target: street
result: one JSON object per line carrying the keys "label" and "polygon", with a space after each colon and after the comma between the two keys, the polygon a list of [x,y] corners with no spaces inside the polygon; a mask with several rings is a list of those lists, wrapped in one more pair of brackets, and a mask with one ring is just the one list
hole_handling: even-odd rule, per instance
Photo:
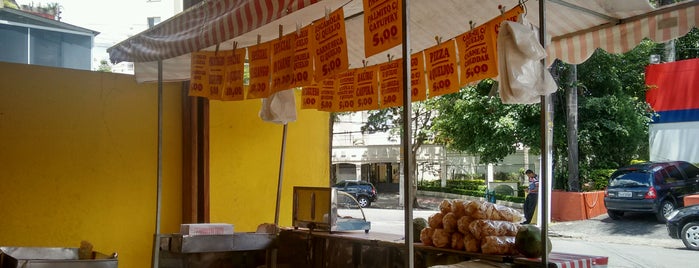
{"label": "street", "polygon": [[[580,221],[553,223],[548,226],[554,252],[602,256],[609,257],[608,267],[696,267],[699,259],[699,252],[685,249],[681,240],[671,239],[667,234],[664,224],[656,223],[653,215],[632,214],[618,221],[613,221],[605,214],[592,219]],[[404,211],[399,209],[365,208],[364,212],[367,220],[371,222],[371,232],[398,234],[404,234]],[[436,210],[414,210],[413,218],[422,217],[426,219],[431,215],[437,212]],[[361,212],[357,209],[350,210],[342,209],[338,212],[343,216],[361,217]]]}

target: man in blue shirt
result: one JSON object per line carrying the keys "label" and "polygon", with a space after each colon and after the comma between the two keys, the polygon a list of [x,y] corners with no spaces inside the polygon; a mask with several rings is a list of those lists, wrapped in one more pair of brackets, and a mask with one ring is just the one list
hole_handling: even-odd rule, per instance
{"label": "man in blue shirt", "polygon": [[534,212],[536,208],[538,200],[538,189],[539,183],[538,176],[531,170],[526,170],[524,174],[528,177],[529,185],[527,190],[528,194],[525,201],[523,208],[525,220],[522,224],[530,224],[534,216]]}

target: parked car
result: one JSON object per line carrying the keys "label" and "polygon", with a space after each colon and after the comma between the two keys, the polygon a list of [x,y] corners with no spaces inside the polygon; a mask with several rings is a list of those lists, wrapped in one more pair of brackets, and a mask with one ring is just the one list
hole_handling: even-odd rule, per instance
{"label": "parked car", "polygon": [[645,212],[654,213],[659,222],[665,223],[672,210],[683,206],[683,197],[688,194],[696,193],[699,189],[699,168],[687,162],[681,161],[671,161],[667,162],[645,162],[620,168],[611,175],[605,194],[604,203],[610,218],[617,221],[627,212]]}
{"label": "parked car", "polygon": [[345,192],[353,196],[357,200],[359,204],[362,208],[371,206],[371,202],[377,201],[377,193],[376,189],[373,184],[369,182],[361,181],[354,181],[344,180],[335,184],[333,187],[337,188],[337,190]]}
{"label": "parked car", "polygon": [[666,224],[669,236],[675,239],[682,239],[683,243],[688,249],[699,250],[699,205],[693,205],[673,211],[669,216]]}

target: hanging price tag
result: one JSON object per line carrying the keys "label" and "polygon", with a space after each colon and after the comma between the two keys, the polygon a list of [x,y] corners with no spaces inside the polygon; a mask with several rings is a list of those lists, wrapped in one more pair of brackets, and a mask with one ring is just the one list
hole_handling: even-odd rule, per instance
{"label": "hanging price tag", "polygon": [[318,109],[320,104],[320,86],[316,85],[313,85],[309,86],[304,86],[302,90],[302,101],[301,108],[304,109]]}
{"label": "hanging price tag", "polygon": [[225,54],[225,70],[226,72],[224,86],[221,97],[221,100],[228,101],[238,101],[244,99],[244,66],[246,53],[246,49],[236,49]]}
{"label": "hanging price tag", "polygon": [[[208,96],[208,72],[207,74],[208,66],[207,68],[208,60],[208,52],[199,51],[191,53],[191,64],[190,85],[188,95],[191,96],[199,96],[204,97]],[[205,85],[207,89],[205,92]]]}
{"label": "hanging price tag", "polygon": [[456,60],[456,50],[454,40],[449,40],[424,51],[425,55],[428,76],[429,94],[432,97],[457,92],[459,89],[459,85]]}
{"label": "hanging price tag", "polygon": [[320,89],[320,101],[319,105],[318,110],[332,112],[336,111],[336,107],[334,105],[334,100],[336,92],[336,79],[327,79],[322,81],[321,80]]}
{"label": "hanging price tag", "polygon": [[378,85],[378,74],[376,65],[362,68],[356,70],[356,85],[355,89],[356,107],[357,111],[373,110],[379,108],[379,103],[378,98],[379,94]]}
{"label": "hanging price tag", "polygon": [[363,0],[364,14],[364,23],[365,57],[369,57],[401,44],[403,36],[402,25],[402,1],[398,0],[385,0],[381,1],[373,0]]}
{"label": "hanging price tag", "polygon": [[225,56],[226,52],[219,52],[217,53],[210,53],[208,57],[208,89],[209,89],[207,97],[212,100],[220,100],[222,92],[224,87],[225,63]]}
{"label": "hanging price tag", "polygon": [[337,91],[334,100],[336,110],[341,112],[354,111],[356,107],[355,100],[355,94],[356,78],[355,74],[357,69],[351,69],[347,71],[339,74],[334,78],[337,82]]}
{"label": "hanging price tag", "polygon": [[249,99],[265,98],[269,96],[271,92],[270,87],[270,78],[271,74],[270,72],[271,68],[270,42],[268,42],[248,47],[250,70],[250,83],[248,92],[246,97]]}
{"label": "hanging price tag", "polygon": [[293,63],[294,77],[294,86],[307,86],[315,84],[313,77],[314,72],[313,53],[315,50],[314,28],[311,26],[303,27],[296,36],[295,43],[295,50]]}
{"label": "hanging price tag", "polygon": [[491,36],[494,32],[493,28],[494,24],[487,23],[487,24],[477,27],[470,31],[460,35],[455,38],[459,49],[460,54],[461,82],[460,86],[473,82],[497,76],[497,60],[495,44],[495,39]]}
{"label": "hanging price tag", "polygon": [[294,74],[293,63],[295,48],[295,42],[296,34],[292,33],[275,40],[271,43],[272,57],[271,92],[275,93],[282,90],[290,89],[293,84],[293,76]]}
{"label": "hanging price tag", "polygon": [[422,101],[426,99],[427,85],[426,87],[424,60],[424,54],[421,50],[421,52],[415,53],[411,55],[411,101],[414,102],[418,101]]}
{"label": "hanging price tag", "polygon": [[402,63],[403,59],[397,59],[379,65],[380,86],[381,108],[402,106],[403,102],[403,80]]}
{"label": "hanging price tag", "polygon": [[314,35],[317,46],[314,53],[315,69],[315,78],[317,82],[332,77],[337,74],[347,71],[349,67],[344,16],[343,8],[337,10],[329,14],[328,19],[323,18],[314,22]]}

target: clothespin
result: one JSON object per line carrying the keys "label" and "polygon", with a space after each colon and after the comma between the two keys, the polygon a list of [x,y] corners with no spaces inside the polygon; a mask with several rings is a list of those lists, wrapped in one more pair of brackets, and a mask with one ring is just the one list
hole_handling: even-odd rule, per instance
{"label": "clothespin", "polygon": [[283,34],[283,25],[280,24],[279,27],[279,38],[282,38]]}
{"label": "clothespin", "polygon": [[219,56],[217,55],[219,50],[220,44],[221,43],[217,44],[216,43],[215,52],[215,56]]}
{"label": "clothespin", "polygon": [[388,62],[391,62],[393,60],[394,56],[390,54],[387,54]]}
{"label": "clothespin", "polygon": [[330,19],[330,12],[331,12],[330,8],[326,7],[325,8],[325,19],[328,20]]}
{"label": "clothespin", "polygon": [[366,69],[366,67],[368,63],[368,61],[364,59],[362,61],[364,69],[365,67]]}
{"label": "clothespin", "polygon": [[439,36],[435,36],[435,40],[438,45],[441,44],[442,39],[443,38]]}
{"label": "clothespin", "polygon": [[237,41],[233,41],[233,50],[236,50],[238,45],[238,42]]}
{"label": "clothespin", "polygon": [[502,16],[503,14],[504,16],[505,10],[506,12],[506,7],[503,5],[498,5],[498,8]]}
{"label": "clothespin", "polygon": [[469,21],[470,29],[473,30],[475,26],[475,23],[473,21]]}
{"label": "clothespin", "polygon": [[301,34],[301,24],[297,22],[296,25],[296,32],[297,36]]}
{"label": "clothespin", "polygon": [[257,44],[259,45],[261,42],[261,35],[258,34],[257,37]]}

